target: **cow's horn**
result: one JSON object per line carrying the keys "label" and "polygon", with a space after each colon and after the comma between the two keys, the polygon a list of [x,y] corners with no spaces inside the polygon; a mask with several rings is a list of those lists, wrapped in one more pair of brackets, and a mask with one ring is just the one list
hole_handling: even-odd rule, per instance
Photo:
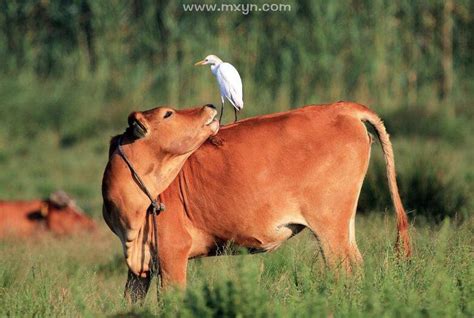
{"label": "cow's horn", "polygon": [[49,201],[59,207],[64,207],[68,205],[69,205],[72,200],[71,199],[67,193],[61,190],[60,190],[51,194],[49,198]]}

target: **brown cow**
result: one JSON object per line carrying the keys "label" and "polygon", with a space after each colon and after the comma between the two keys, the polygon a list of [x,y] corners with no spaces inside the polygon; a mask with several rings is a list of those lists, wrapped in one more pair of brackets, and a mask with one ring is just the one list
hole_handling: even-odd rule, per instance
{"label": "brown cow", "polygon": [[[316,235],[331,265],[342,263],[346,269],[362,260],[355,239],[355,215],[359,195],[369,162],[371,145],[371,139],[363,122],[367,122],[374,126],[381,142],[386,164],[388,180],[397,218],[398,240],[407,256],[411,253],[407,218],[400,199],[396,181],[393,152],[389,137],[380,118],[365,106],[353,103],[339,102],[331,105],[308,106],[297,110],[247,119],[225,127],[216,136],[206,140],[217,131],[216,121],[210,121],[216,112],[210,107],[180,111],[162,107],[143,112],[133,113],[129,118],[130,129],[122,136],[122,149],[154,197],[158,196],[168,209],[157,217],[160,272],[163,284],[185,285],[188,259],[199,256],[214,255],[220,246],[229,241],[257,252],[275,250],[280,244],[306,227]],[[117,137],[111,141],[110,158],[103,177],[104,220],[121,239],[130,277],[126,285],[126,296],[134,301],[145,296],[150,282],[150,272],[154,255],[154,231],[152,215],[146,213],[150,201],[136,182],[124,160],[117,152]]]}
{"label": "brown cow", "polygon": [[75,203],[67,194],[62,191],[54,192],[48,199],[41,200],[19,201],[0,201],[0,238],[10,236],[18,236],[23,237],[34,236],[45,231],[49,231],[55,234],[62,235],[69,235],[84,230],[95,230],[95,223],[78,208]]}

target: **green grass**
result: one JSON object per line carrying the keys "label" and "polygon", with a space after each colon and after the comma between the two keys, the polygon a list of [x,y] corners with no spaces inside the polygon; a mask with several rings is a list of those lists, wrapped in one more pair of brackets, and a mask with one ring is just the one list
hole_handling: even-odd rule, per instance
{"label": "green grass", "polygon": [[474,223],[471,218],[458,227],[446,221],[437,226],[421,226],[412,230],[415,253],[409,262],[397,260],[393,249],[394,233],[393,216],[378,212],[370,216],[359,216],[356,225],[359,246],[366,262],[353,277],[335,276],[325,268],[316,242],[307,230],[292,239],[276,252],[256,255],[223,256],[190,261],[187,292],[169,290],[158,298],[154,283],[144,304],[131,306],[121,298],[127,272],[121,257],[119,241],[105,227],[95,236],[76,237],[59,240],[50,236],[35,242],[0,242],[0,316],[120,316],[141,315],[219,317],[259,317],[280,316],[309,317],[333,315],[337,317],[472,317],[474,313],[474,265],[472,261],[472,235]]}
{"label": "green grass", "polygon": [[[470,158],[474,158],[474,148],[465,148],[461,145],[440,140],[416,137],[412,138],[401,137],[392,138],[394,147],[398,183],[405,208],[409,211],[411,219],[423,219],[427,218],[431,221],[440,222],[447,216],[457,220],[461,220],[469,216],[473,209],[472,194],[474,190],[474,169]],[[360,211],[370,211],[376,209],[384,209],[392,207],[391,199],[389,194],[385,169],[385,164],[379,144],[375,143],[372,147],[370,168],[365,180],[359,202]],[[394,129],[395,133],[399,131]]]}

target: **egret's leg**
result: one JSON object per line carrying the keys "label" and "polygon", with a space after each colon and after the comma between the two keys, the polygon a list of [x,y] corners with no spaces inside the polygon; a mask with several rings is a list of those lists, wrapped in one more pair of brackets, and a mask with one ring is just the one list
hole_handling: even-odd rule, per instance
{"label": "egret's leg", "polygon": [[221,124],[222,116],[223,116],[224,106],[224,100],[222,96],[221,98],[222,102],[221,107],[221,111],[219,119],[219,124]]}
{"label": "egret's leg", "polygon": [[234,123],[238,120],[237,115],[237,110],[234,106],[234,112],[235,118],[234,119]]}

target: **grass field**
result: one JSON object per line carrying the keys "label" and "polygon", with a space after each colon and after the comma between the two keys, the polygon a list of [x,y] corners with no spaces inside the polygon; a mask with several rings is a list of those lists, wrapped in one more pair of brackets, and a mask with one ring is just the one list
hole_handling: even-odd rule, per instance
{"label": "grass field", "polygon": [[395,256],[393,246],[395,228],[393,215],[381,212],[367,216],[359,216],[356,225],[359,246],[365,258],[364,266],[352,277],[335,277],[325,269],[316,241],[308,231],[304,231],[275,252],[255,255],[225,256],[192,260],[189,269],[189,289],[185,292],[169,291],[161,295],[158,301],[154,283],[143,306],[130,306],[121,298],[126,277],[126,267],[123,262],[118,241],[104,226],[96,236],[77,237],[59,240],[49,237],[33,242],[0,242],[0,316],[68,316],[115,316],[146,315],[214,317],[262,317],[266,316],[325,317],[333,315],[339,317],[470,317],[474,314],[474,268],[472,253],[474,224],[471,220],[459,225],[452,224],[447,220],[436,226],[420,226],[412,230],[415,253],[409,262],[400,261]]}

